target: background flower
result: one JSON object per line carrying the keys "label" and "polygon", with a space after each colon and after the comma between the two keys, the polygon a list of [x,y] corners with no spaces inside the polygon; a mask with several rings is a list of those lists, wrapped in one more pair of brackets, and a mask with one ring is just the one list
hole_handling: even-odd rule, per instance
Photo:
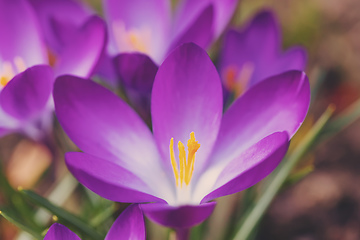
{"label": "background flower", "polygon": [[263,80],[271,76],[276,75],[289,70],[304,70],[306,65],[306,52],[304,48],[300,47],[292,47],[283,53],[281,49],[282,39],[281,33],[278,22],[272,11],[268,10],[263,10],[256,15],[246,26],[239,30],[235,29],[228,30],[225,35],[220,53],[219,66],[219,71],[226,91],[232,93],[237,97],[243,93],[248,89]]}

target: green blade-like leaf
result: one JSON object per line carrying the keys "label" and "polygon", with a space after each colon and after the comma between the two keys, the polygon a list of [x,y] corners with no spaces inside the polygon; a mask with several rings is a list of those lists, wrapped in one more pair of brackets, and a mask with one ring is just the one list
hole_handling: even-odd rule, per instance
{"label": "green blade-like leaf", "polygon": [[298,162],[311,148],[321,132],[330,118],[334,110],[334,107],[329,107],[316,123],[310,131],[309,131],[293,153],[289,156],[286,156],[285,158],[279,166],[276,171],[275,177],[272,180],[254,207],[249,211],[234,238],[234,240],[244,240],[249,239],[255,228],[261,219],[267,209],[294,167],[295,167]]}
{"label": "green blade-like leaf", "polygon": [[7,209],[1,209],[0,214],[7,220],[22,230],[28,233],[35,239],[39,239],[39,240],[43,239],[43,237],[40,232],[38,232],[31,227],[26,225],[24,222],[19,219],[18,218],[17,216]]}
{"label": "green blade-like leaf", "polygon": [[81,232],[89,236],[94,239],[104,239],[104,236],[99,233],[92,228],[80,218],[61,208],[52,204],[51,202],[32,191],[28,190],[19,190],[20,193],[36,205],[46,209],[53,214],[58,217],[59,221],[61,222],[63,221],[71,225],[74,229],[78,229]]}

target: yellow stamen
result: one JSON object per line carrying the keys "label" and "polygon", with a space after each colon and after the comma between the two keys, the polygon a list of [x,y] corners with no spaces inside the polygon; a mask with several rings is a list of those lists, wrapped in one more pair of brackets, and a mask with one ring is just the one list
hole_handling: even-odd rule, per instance
{"label": "yellow stamen", "polygon": [[173,169],[174,174],[176,182],[176,186],[178,186],[179,182],[178,184],[179,175],[178,171],[177,162],[175,160],[175,156],[173,146],[173,138],[171,138],[170,142],[170,146],[169,146],[171,162]]}
{"label": "yellow stamen", "polygon": [[179,154],[180,172],[180,181],[181,187],[182,187],[185,176],[186,170],[186,154],[184,145],[183,145],[180,140],[178,143]]}
{"label": "yellow stamen", "polygon": [[4,87],[12,78],[15,75],[14,72],[13,68],[10,62],[7,61],[3,63],[3,67],[2,72],[0,75],[0,84]]}
{"label": "yellow stamen", "polygon": [[195,140],[195,136],[194,132],[191,132],[190,135],[190,139],[189,139],[187,144],[188,150],[188,157],[187,168],[187,172],[188,174],[186,180],[185,178],[185,183],[188,185],[190,182],[193,171],[194,170],[195,154],[200,147],[200,144],[196,141]]}
{"label": "yellow stamen", "polygon": [[4,87],[10,80],[8,77],[4,76],[0,76],[0,85]]}
{"label": "yellow stamen", "polygon": [[141,35],[134,31],[129,31],[128,35],[128,39],[129,45],[133,47],[133,49],[142,52],[147,52],[147,47],[146,47],[144,42],[141,41],[141,36],[138,35]]}
{"label": "yellow stamen", "polygon": [[187,162],[186,159],[186,153],[184,144],[180,141],[178,142],[179,156],[179,169],[178,169],[175,157],[173,146],[173,138],[171,138],[169,147],[170,151],[170,157],[176,183],[176,186],[179,186],[179,181],[180,183],[180,187],[182,187],[184,182],[187,185],[189,185],[193,174],[194,168],[195,158],[195,154],[200,147],[200,144],[195,140],[195,136],[194,132],[190,132],[190,138],[187,144],[188,151]]}

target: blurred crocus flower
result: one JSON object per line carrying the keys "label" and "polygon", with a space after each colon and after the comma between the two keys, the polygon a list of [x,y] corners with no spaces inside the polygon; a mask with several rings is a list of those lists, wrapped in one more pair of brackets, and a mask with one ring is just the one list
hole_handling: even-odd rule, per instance
{"label": "blurred crocus flower", "polygon": [[52,125],[53,119],[53,102],[51,98],[52,88],[53,90],[54,75],[52,69],[46,65],[36,65],[16,75],[4,88],[0,93],[0,135],[3,136],[12,132],[19,132],[35,140],[40,140],[47,134]]}
{"label": "blurred crocus flower", "polygon": [[[65,73],[86,77],[90,76],[103,50],[105,42],[105,25],[102,20],[97,17],[91,17],[75,32],[71,40],[65,45],[61,54],[56,56],[56,62],[49,58],[46,46],[43,41],[42,32],[39,27],[38,20],[32,8],[26,0],[0,0],[0,32],[2,36],[0,43],[0,134],[1,136],[10,132],[21,132],[34,139],[38,140],[44,137],[50,129],[52,121],[52,113],[53,105],[51,97],[52,87],[55,77]],[[53,65],[53,69],[42,64]],[[39,64],[43,66],[32,67]]]}
{"label": "blurred crocus flower", "polygon": [[219,36],[230,19],[236,8],[237,0],[190,0],[180,1],[173,14],[171,8],[171,1],[167,0],[156,0],[152,1],[144,0],[104,0],[104,6],[105,14],[108,22],[110,42],[109,47],[110,54],[114,55],[118,53],[129,52],[137,52],[146,54],[158,64],[162,62],[167,54],[175,47],[184,42],[193,42],[204,48],[208,47],[215,37]]}
{"label": "blurred crocus flower", "polygon": [[[122,214],[118,217],[110,229],[108,233],[105,238],[105,240],[126,240],[133,239],[140,240],[145,239],[145,227],[143,215],[139,205],[133,204],[126,208]],[[73,232],[66,227],[58,223],[54,223],[49,229],[44,239],[45,240],[80,240],[80,238]]]}
{"label": "blurred crocus flower", "polygon": [[104,198],[119,202],[152,203],[142,205],[142,209],[149,218],[163,225],[176,228],[187,228],[199,223],[210,215],[215,205],[212,199],[241,191],[253,185],[265,177],[276,167],[287,151],[289,140],[302,123],[308,110],[310,94],[308,79],[304,73],[299,71],[292,71],[267,79],[252,88],[240,98],[223,114],[223,109],[221,81],[216,69],[205,51],[196,45],[189,43],[176,48],[165,60],[157,72],[152,90],[151,108],[153,133],[127,104],[108,90],[88,80],[70,76],[59,77],[56,81],[54,89],[55,109],[59,120],[65,131],[83,152],[66,153],[66,163],[73,175],[84,185]]}
{"label": "blurred crocus flower", "polygon": [[[123,0],[104,0],[104,6],[105,14],[108,25],[109,36],[108,53],[111,56],[118,56],[112,61],[104,57],[99,71],[108,73],[113,71],[113,76],[106,75],[108,79],[115,79],[111,82],[121,84],[129,100],[129,101],[137,112],[142,116],[145,121],[150,122],[150,101],[151,89],[158,66],[173,49],[183,43],[188,42],[193,42],[205,49],[221,34],[236,9],[237,0],[189,0],[181,1],[171,10],[171,1],[167,0],[156,0],[152,1],[144,0],[135,0],[131,1]],[[114,62],[115,71],[108,67]],[[131,66],[132,72],[122,66]]]}
{"label": "blurred crocus flower", "polygon": [[282,53],[281,46],[282,39],[279,24],[274,14],[268,10],[264,10],[256,15],[250,23],[242,29],[238,30],[233,29],[226,32],[222,47],[220,54],[219,67],[219,71],[226,91],[233,93],[237,97],[242,94],[248,89],[263,80],[271,76],[276,75],[289,70],[304,70],[306,65],[306,52],[304,48],[300,47],[293,47]]}

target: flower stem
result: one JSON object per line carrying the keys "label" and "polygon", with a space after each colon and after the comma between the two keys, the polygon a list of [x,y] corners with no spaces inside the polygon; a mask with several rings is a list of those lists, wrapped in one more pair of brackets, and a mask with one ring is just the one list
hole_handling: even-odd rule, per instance
{"label": "flower stem", "polygon": [[176,240],[188,240],[190,236],[190,228],[178,228],[180,229],[176,229]]}

